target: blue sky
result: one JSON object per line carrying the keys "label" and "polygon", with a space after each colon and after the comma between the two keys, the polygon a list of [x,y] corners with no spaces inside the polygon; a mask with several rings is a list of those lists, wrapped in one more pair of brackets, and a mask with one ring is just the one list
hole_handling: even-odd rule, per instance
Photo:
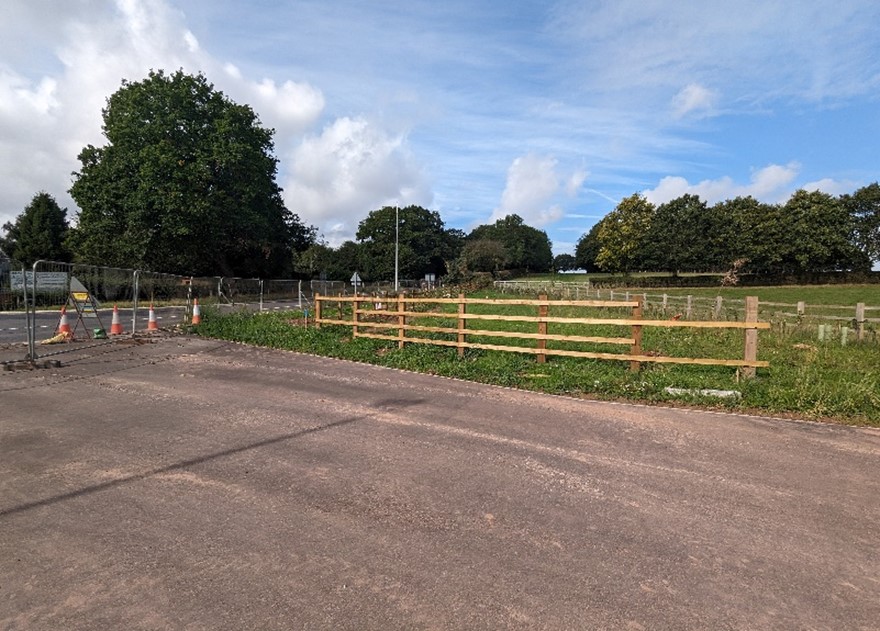
{"label": "blue sky", "polygon": [[851,192],[880,178],[880,4],[872,0],[805,1],[667,2],[644,0],[532,2],[520,1],[399,1],[67,0],[6,0],[0,32],[0,168],[5,184],[0,191],[0,222],[14,219],[37,191],[46,190],[75,213],[67,191],[78,152],[87,143],[100,144],[100,108],[122,79],[139,80],[152,68],[201,71],[233,100],[251,105],[276,134],[279,176],[288,207],[316,226],[332,245],[352,236],[368,211],[386,205],[415,203],[439,211],[449,227],[468,229],[514,212],[548,232],[556,253],[573,252],[575,241],[623,197],[640,191],[657,203],[691,192],[711,202],[747,193],[768,202],[784,201],[798,187],[837,193]]}

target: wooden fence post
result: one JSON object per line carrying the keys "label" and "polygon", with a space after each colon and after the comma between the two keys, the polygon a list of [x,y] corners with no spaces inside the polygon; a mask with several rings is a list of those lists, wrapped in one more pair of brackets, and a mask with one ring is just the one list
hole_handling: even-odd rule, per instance
{"label": "wooden fence post", "polygon": [[692,314],[693,296],[688,294],[687,298],[686,319],[690,320],[691,318],[692,320]]}
{"label": "wooden fence post", "polygon": [[322,315],[322,296],[317,292],[314,297],[314,308],[315,312],[314,316],[315,322],[315,328],[318,329],[321,327]]}
{"label": "wooden fence post", "polygon": [[[549,312],[549,308],[547,304],[541,304],[538,308],[538,314],[539,318],[546,318]],[[547,321],[539,321],[538,326],[538,331],[539,335],[547,335]],[[537,345],[539,350],[546,350],[546,338],[537,340],[538,344]],[[546,363],[546,355],[542,353],[537,355],[537,363],[541,364]],[[547,301],[549,296],[545,293],[539,295],[539,301]]]}
{"label": "wooden fence post", "polygon": [[403,350],[405,343],[405,335],[406,317],[404,314],[406,310],[406,305],[404,295],[403,293],[399,293],[397,303],[398,309],[398,348]]}
{"label": "wooden fence post", "polygon": [[[758,331],[756,328],[747,328],[745,331],[745,337],[744,360],[753,362],[757,360],[757,353]],[[745,322],[749,323],[758,321],[758,298],[755,296],[748,296],[745,300]],[[742,374],[744,378],[754,378],[756,374],[756,369],[751,366],[744,366],[742,369]]]}
{"label": "wooden fence post", "polygon": [[720,319],[722,310],[723,299],[722,296],[717,296],[715,305],[714,316],[716,320]]}
{"label": "wooden fence post", "polygon": [[865,303],[857,303],[856,308],[856,313],[855,317],[857,330],[857,341],[861,342],[864,341],[865,331]]}
{"label": "wooden fence post", "polygon": [[358,299],[357,294],[355,294],[354,299],[352,303],[352,317],[353,323],[352,327],[353,333],[353,337],[358,337],[358,330],[359,312],[360,302]]}
{"label": "wooden fence post", "polygon": [[464,344],[466,340],[466,335],[464,332],[466,328],[466,318],[463,317],[466,312],[465,293],[459,293],[458,313],[459,317],[458,319],[457,352],[459,357],[463,357],[465,349]]}
{"label": "wooden fence post", "polygon": [[[642,326],[638,325],[632,325],[632,334],[633,344],[631,345],[630,354],[634,356],[642,355]],[[640,297],[636,297],[637,306],[632,307],[632,319],[637,320],[642,319],[643,311],[643,305]],[[630,370],[637,373],[640,369],[640,361],[630,361]]]}

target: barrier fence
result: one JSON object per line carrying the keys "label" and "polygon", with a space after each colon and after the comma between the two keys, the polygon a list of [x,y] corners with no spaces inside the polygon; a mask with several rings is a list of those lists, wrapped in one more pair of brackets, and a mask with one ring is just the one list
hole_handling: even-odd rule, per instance
{"label": "barrier fence", "polygon": [[37,311],[59,311],[58,324],[49,330],[53,337],[61,327],[60,314],[63,306],[68,311],[70,333],[80,339],[103,338],[111,329],[114,307],[121,306],[132,319],[124,324],[127,334],[132,336],[148,329],[148,316],[151,306],[160,307],[174,306],[183,309],[182,324],[190,324],[195,301],[203,305],[247,305],[262,310],[264,300],[293,301],[299,309],[308,304],[308,297],[303,291],[302,280],[271,280],[224,277],[194,277],[138,270],[39,260],[29,268],[0,254],[0,310],[20,310],[27,334],[27,359],[31,361],[71,350],[65,349],[38,352],[37,327]]}
{"label": "barrier fence", "polygon": [[[744,376],[754,376],[756,368],[769,366],[769,362],[757,360],[758,330],[770,328],[770,324],[758,321],[758,299],[753,297],[746,298],[746,313],[743,321],[697,321],[648,319],[644,317],[644,306],[640,297],[630,300],[552,300],[543,294],[538,300],[522,299],[489,299],[467,298],[461,293],[456,299],[399,296],[382,299],[366,296],[315,296],[315,324],[319,327],[325,324],[351,326],[353,337],[397,341],[399,349],[409,342],[455,347],[461,356],[467,348],[534,354],[540,364],[553,355],[629,362],[631,370],[638,371],[642,362],[731,366],[739,368]],[[711,329],[739,329],[744,331],[743,359],[672,357],[644,351],[642,344],[643,327]],[[586,335],[587,327],[598,327],[602,333],[609,327],[629,329],[629,336],[598,334]],[[629,345],[629,353],[615,353],[593,349],[597,345]],[[628,310],[628,317],[616,318],[601,317],[607,309]],[[509,344],[487,343],[484,338],[504,338]],[[334,303],[337,308],[336,318],[328,315],[328,307]],[[549,333],[550,324],[562,332]],[[516,330],[529,325],[530,331]],[[523,313],[523,309],[532,310],[532,314]],[[480,328],[474,328],[473,322],[479,323]],[[413,337],[412,331],[423,335]],[[574,326],[579,332],[571,333]]]}

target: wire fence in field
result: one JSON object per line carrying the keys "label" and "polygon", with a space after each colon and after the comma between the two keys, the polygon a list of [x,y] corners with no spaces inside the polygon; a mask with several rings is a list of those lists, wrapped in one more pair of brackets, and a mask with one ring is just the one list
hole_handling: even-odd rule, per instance
{"label": "wire fence in field", "polygon": [[[646,312],[660,318],[730,320],[742,320],[745,315],[745,300],[718,296],[712,297],[626,290],[598,287],[590,283],[543,281],[496,281],[494,286],[504,293],[533,296],[542,293],[555,298],[579,300],[584,299],[628,300],[640,296]],[[880,341],[880,307],[859,302],[855,305],[838,305],[816,304],[800,301],[793,303],[762,301],[759,305],[759,317],[784,334],[790,331],[809,329],[816,333],[820,340],[839,339],[845,344],[848,339]]]}

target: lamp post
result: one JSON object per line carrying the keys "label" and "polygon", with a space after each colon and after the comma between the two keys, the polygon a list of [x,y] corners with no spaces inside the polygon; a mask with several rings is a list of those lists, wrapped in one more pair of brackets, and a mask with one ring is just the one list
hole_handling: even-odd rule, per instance
{"label": "lamp post", "polygon": [[394,272],[394,290],[397,294],[399,287],[398,273],[399,269],[399,206],[395,206],[395,249]]}

